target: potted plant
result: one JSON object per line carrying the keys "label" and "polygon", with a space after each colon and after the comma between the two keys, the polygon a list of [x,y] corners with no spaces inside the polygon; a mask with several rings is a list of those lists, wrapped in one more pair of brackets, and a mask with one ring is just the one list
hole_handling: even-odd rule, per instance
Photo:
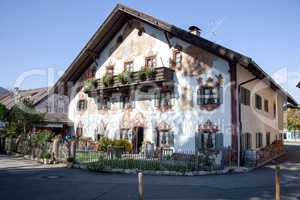
{"label": "potted plant", "polygon": [[96,79],[95,82],[95,87],[97,87],[101,86],[102,82],[103,83],[102,79]]}
{"label": "potted plant", "polygon": [[95,84],[95,80],[93,79],[87,79],[89,80],[85,80],[84,83],[84,89],[85,91],[89,91],[89,90],[93,89],[93,88]]}
{"label": "potted plant", "polygon": [[130,76],[131,78],[131,73],[129,71],[125,71],[121,73],[117,76],[118,81],[122,84],[127,84],[129,81]]}
{"label": "potted plant", "polygon": [[148,67],[145,67],[138,72],[138,76],[141,81],[150,80],[154,78],[154,71],[153,69]]}
{"label": "potted plant", "polygon": [[67,168],[72,168],[75,160],[74,159],[73,157],[68,157],[67,160]]}
{"label": "potted plant", "polygon": [[113,84],[113,77],[110,75],[107,74],[103,76],[102,81],[103,83],[106,87],[114,85]]}

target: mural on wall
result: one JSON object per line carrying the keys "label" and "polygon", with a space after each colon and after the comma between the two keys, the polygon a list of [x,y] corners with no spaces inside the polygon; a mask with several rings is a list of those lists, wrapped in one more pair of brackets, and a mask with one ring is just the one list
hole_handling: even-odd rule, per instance
{"label": "mural on wall", "polygon": [[146,119],[142,113],[140,112],[138,112],[134,117],[132,121],[132,127],[141,127],[145,128],[147,127],[147,123]]}
{"label": "mural on wall", "polygon": [[157,129],[161,131],[167,131],[171,130],[171,126],[167,123],[164,121],[161,122],[157,125]]}
{"label": "mural on wall", "polygon": [[205,123],[201,124],[200,123],[198,128],[199,132],[207,133],[208,132],[212,133],[216,133],[220,130],[219,129],[218,125],[217,125],[213,123],[212,122],[211,120],[207,120]]}
{"label": "mural on wall", "polygon": [[130,114],[131,112],[127,111],[129,110],[126,110],[123,115],[120,123],[120,129],[129,129],[133,128],[131,127],[131,123]]}

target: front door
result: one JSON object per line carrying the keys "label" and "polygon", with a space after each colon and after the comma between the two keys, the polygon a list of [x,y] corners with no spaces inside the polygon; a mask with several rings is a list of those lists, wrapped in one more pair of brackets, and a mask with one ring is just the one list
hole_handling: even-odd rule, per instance
{"label": "front door", "polygon": [[133,130],[132,145],[133,145],[132,152],[133,153],[138,154],[140,152],[140,148],[141,148],[144,137],[144,128],[142,127],[134,127]]}

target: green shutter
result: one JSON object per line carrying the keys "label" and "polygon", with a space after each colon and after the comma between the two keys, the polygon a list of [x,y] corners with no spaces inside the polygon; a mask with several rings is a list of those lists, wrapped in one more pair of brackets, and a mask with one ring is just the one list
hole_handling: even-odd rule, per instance
{"label": "green shutter", "polygon": [[195,134],[195,146],[196,152],[201,152],[202,150],[202,137],[204,135],[197,132]]}
{"label": "green shutter", "polygon": [[155,107],[159,107],[160,95],[160,93],[156,92],[155,95],[154,100],[155,102],[154,103]]}
{"label": "green shutter", "polygon": [[218,97],[218,103],[221,104],[223,103],[223,87],[220,86],[218,92],[219,92]]}
{"label": "green shutter", "polygon": [[219,150],[223,149],[223,134],[222,133],[218,133],[218,135],[217,133],[215,137],[216,141],[216,149]]}

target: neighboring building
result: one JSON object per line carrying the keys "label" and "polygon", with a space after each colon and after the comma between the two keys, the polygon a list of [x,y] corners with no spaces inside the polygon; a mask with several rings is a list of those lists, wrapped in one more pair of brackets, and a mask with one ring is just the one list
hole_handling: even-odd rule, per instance
{"label": "neighboring building", "polygon": [[41,88],[26,90],[22,90],[16,89],[7,93],[0,98],[0,104],[3,104],[9,110],[14,106],[19,104],[19,100],[23,98],[27,98],[31,101],[35,108],[37,112],[44,114],[43,122],[38,128],[47,128],[51,129],[54,133],[66,134],[68,129],[70,131],[69,125],[73,125],[68,119],[66,112],[67,112],[68,100],[64,99],[55,94],[49,95],[48,89],[46,86],[45,88]]}
{"label": "neighboring building", "polygon": [[[207,150],[214,153],[218,158],[222,157],[222,149],[232,149],[235,156],[239,150],[258,150],[279,139],[283,130],[283,105],[287,102],[296,105],[296,101],[288,94],[250,58],[205,39],[201,35],[201,30],[193,25],[186,31],[145,14],[119,4],[104,22],[56,84],[54,88],[56,93],[67,95],[70,100],[68,112],[69,119],[74,123],[74,135],[87,137],[97,141],[104,137],[129,139],[132,143],[134,154],[139,152],[143,142],[152,142],[156,148],[165,148],[177,151],[203,152]],[[154,69],[154,76],[143,81],[143,74],[137,71],[145,69]],[[126,70],[132,72],[129,82],[121,83],[120,74]],[[96,80],[101,79],[95,87],[90,88],[88,80]],[[109,76],[114,77],[111,86]]]}
{"label": "neighboring building", "polygon": [[4,95],[9,92],[9,91],[4,88],[0,87],[0,98]]}

